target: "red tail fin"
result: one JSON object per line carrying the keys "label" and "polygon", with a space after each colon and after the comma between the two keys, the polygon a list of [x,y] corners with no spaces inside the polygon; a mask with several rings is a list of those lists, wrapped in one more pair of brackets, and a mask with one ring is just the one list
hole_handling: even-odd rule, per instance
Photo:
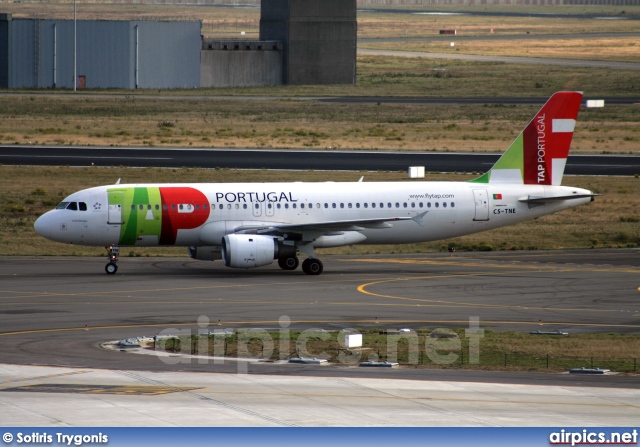
{"label": "red tail fin", "polygon": [[582,97],[582,92],[558,92],[551,97],[533,119],[513,142],[502,156],[490,170],[480,177],[470,181],[476,183],[495,183],[553,185],[560,185],[564,170]]}
{"label": "red tail fin", "polygon": [[558,92],[553,95],[536,115],[523,132],[523,141],[524,171],[523,179],[525,184],[552,185],[560,185],[570,147],[577,117],[582,98],[582,92]]}

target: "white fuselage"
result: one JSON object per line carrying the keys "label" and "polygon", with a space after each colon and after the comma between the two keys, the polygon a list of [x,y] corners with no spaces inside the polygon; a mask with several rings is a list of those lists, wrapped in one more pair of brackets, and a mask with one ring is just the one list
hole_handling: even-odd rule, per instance
{"label": "white fuselage", "polygon": [[491,229],[538,217],[589,202],[589,197],[551,202],[535,206],[518,201],[532,197],[538,198],[590,194],[587,190],[572,187],[501,184],[477,184],[465,182],[413,182],[293,183],[159,184],[115,185],[87,189],[70,195],[63,202],[83,204],[81,209],[55,209],[41,216],[36,224],[37,233],[55,241],[94,246],[150,246],[165,245],[188,246],[218,246],[225,234],[233,233],[237,227],[256,225],[298,224],[305,225],[321,222],[342,222],[372,219],[420,218],[415,220],[402,220],[381,225],[354,224],[333,232],[314,234],[312,225],[306,230],[315,247],[359,244],[396,244],[440,240]]}

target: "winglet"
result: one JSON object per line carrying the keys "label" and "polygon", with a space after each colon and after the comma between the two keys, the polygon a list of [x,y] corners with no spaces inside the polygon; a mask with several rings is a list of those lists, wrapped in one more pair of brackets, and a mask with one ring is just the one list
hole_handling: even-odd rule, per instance
{"label": "winglet", "polygon": [[575,125],[582,99],[582,92],[557,92],[550,98],[497,162],[486,174],[470,182],[481,183],[497,183],[551,185],[560,185],[571,143]]}
{"label": "winglet", "polygon": [[423,218],[425,217],[428,212],[429,211],[426,211],[422,213],[412,217],[411,219],[417,223],[421,226],[424,226]]}

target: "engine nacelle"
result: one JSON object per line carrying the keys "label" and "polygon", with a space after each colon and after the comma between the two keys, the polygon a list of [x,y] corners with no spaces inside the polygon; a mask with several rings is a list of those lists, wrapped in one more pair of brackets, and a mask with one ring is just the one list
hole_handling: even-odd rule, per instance
{"label": "engine nacelle", "polygon": [[210,261],[222,259],[221,247],[209,246],[203,246],[197,247],[189,246],[188,249],[189,256],[193,259],[201,260],[206,261]]}
{"label": "engine nacelle", "polygon": [[270,236],[243,234],[230,234],[222,237],[222,257],[226,266],[236,268],[252,268],[271,264],[278,256],[279,249],[277,240]]}

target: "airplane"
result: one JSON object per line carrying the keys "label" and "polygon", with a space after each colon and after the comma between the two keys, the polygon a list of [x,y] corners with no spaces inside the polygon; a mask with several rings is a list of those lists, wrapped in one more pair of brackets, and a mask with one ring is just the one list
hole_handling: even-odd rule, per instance
{"label": "airplane", "polygon": [[106,247],[109,261],[104,268],[107,274],[116,274],[120,247],[185,246],[191,258],[199,260],[223,260],[225,266],[246,269],[269,265],[276,261],[283,270],[295,270],[299,265],[298,254],[307,255],[302,264],[303,273],[316,276],[323,272],[323,263],[315,255],[315,249],[363,244],[400,244],[441,240],[497,228],[557,212],[593,201],[596,195],[589,190],[561,185],[564,170],[582,97],[582,92],[556,92],[545,104],[489,171],[477,178],[466,182],[361,182],[145,184],[117,184],[90,188],[69,195],[54,209],[40,216],[34,224],[35,231],[45,238],[62,243]]}

